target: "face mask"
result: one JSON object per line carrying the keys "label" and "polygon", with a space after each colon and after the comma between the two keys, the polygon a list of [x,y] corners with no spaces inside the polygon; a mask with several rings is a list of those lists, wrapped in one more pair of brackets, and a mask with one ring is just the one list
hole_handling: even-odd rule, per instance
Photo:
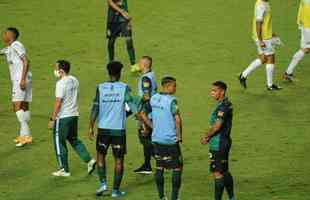
{"label": "face mask", "polygon": [[60,75],[59,70],[54,70],[54,74],[56,78],[60,78]]}

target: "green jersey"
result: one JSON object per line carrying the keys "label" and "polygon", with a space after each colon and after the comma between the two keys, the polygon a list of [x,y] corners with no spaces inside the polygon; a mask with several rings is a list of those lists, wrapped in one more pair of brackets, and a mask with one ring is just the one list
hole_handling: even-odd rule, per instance
{"label": "green jersey", "polygon": [[[120,14],[120,13],[116,11],[110,6],[109,5],[108,12],[108,23],[119,23],[128,21]],[[128,12],[128,1],[126,0],[113,0],[113,2],[117,4],[119,7],[127,12]]]}
{"label": "green jersey", "polygon": [[231,141],[230,133],[231,133],[233,114],[233,109],[232,104],[228,99],[226,96],[222,101],[219,102],[214,110],[211,115],[210,121],[210,125],[213,126],[217,121],[221,121],[222,125],[221,129],[210,139],[209,146],[210,150],[215,151],[219,151],[226,147],[226,144],[229,144]]}

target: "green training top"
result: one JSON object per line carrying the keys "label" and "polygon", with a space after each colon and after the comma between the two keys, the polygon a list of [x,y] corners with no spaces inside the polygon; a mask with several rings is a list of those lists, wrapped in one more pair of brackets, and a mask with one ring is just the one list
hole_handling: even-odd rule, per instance
{"label": "green training top", "polygon": [[209,146],[210,150],[215,151],[220,151],[222,147],[223,148],[221,144],[225,144],[222,142],[225,140],[231,140],[230,136],[232,125],[233,113],[233,109],[232,104],[228,99],[226,96],[222,101],[218,102],[215,109],[214,110],[211,115],[210,121],[210,125],[213,126],[217,121],[221,121],[222,125],[221,129],[213,136],[209,142]]}
{"label": "green training top", "polygon": [[[116,11],[110,6],[109,5],[108,12],[108,23],[116,23],[125,22],[127,21],[120,13]],[[126,0],[113,0],[113,2],[117,4],[119,7],[127,12],[128,12],[128,1]]]}

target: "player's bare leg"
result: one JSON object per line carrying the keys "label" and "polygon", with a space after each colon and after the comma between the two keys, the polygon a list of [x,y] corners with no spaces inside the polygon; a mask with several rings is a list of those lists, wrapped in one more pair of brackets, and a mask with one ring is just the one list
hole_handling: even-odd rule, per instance
{"label": "player's bare leg", "polygon": [[290,64],[289,65],[285,73],[284,74],[283,78],[288,81],[292,82],[294,79],[293,72],[296,67],[304,57],[305,55],[310,53],[310,48],[304,48],[302,49],[301,49],[295,53]]}
{"label": "player's bare leg", "polygon": [[19,136],[13,141],[15,142],[17,147],[21,147],[25,145],[26,144],[32,143],[32,138],[30,133],[30,129],[28,123],[30,120],[29,102],[20,101],[16,101],[18,102],[13,102],[13,110],[16,114],[18,120],[20,124],[20,132]]}

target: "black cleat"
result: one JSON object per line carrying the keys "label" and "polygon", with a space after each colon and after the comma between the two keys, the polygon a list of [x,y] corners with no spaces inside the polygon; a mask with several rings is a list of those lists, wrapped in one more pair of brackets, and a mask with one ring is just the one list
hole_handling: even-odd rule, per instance
{"label": "black cleat", "polygon": [[271,91],[275,91],[283,89],[283,88],[277,85],[273,84],[272,86],[267,86],[267,90]]}
{"label": "black cleat", "polygon": [[239,76],[239,79],[238,77],[241,86],[245,89],[247,88],[246,79],[246,78],[242,76],[242,72]]}
{"label": "black cleat", "polygon": [[283,79],[287,81],[292,82],[294,81],[294,78],[293,74],[289,74],[285,72],[283,76]]}
{"label": "black cleat", "polygon": [[135,173],[148,175],[152,174],[152,168],[151,167],[147,167],[144,165],[141,166],[141,167],[133,171],[135,172]]}

